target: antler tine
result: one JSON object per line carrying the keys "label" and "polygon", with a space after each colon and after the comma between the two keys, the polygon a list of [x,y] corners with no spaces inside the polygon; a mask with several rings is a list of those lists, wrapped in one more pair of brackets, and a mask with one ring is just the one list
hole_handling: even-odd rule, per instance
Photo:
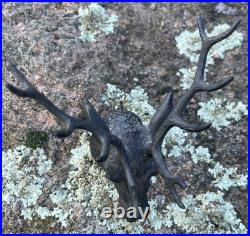
{"label": "antler tine", "polygon": [[205,124],[193,124],[189,123],[184,120],[179,116],[176,116],[173,120],[173,124],[179,125],[178,126],[179,128],[192,132],[198,132],[208,129],[211,125],[211,123]]}
{"label": "antler tine", "polygon": [[154,135],[162,124],[172,110],[173,108],[173,93],[171,90],[170,92],[166,94],[161,105],[157,111],[152,118],[149,124],[149,128],[151,129],[153,137]]}
{"label": "antler tine", "polygon": [[178,177],[174,177],[169,171],[164,161],[164,157],[161,151],[161,145],[158,144],[154,145],[152,150],[152,154],[157,166],[159,171],[167,181],[167,188],[169,188],[171,194],[175,201],[178,205],[179,207],[184,209],[185,207],[180,198],[176,190],[175,185],[177,185],[182,188],[186,188],[187,185],[186,184],[182,179]]}
{"label": "antler tine", "polygon": [[200,16],[197,17],[197,22],[200,35],[202,42],[204,42],[209,43],[207,44],[211,46],[210,47],[216,43],[223,40],[224,39],[228,37],[236,30],[239,25],[241,21],[240,19],[235,22],[229,29],[222,33],[216,36],[210,37],[209,38],[205,30],[205,26],[206,22],[204,18]]}
{"label": "antler tine", "polygon": [[[64,125],[66,129],[68,134],[70,132],[69,131],[73,129],[73,123],[70,116],[69,116],[61,110],[58,108],[48,99],[34,87],[32,85],[26,78],[24,74],[19,70],[17,68],[14,64],[10,63],[9,62],[8,68],[12,73],[25,87],[23,90],[18,88],[13,85],[9,83],[6,84],[6,86],[10,91],[18,96],[24,97],[28,97],[33,99],[40,103],[43,106],[51,113],[58,118],[60,122]],[[65,133],[64,135],[62,131],[61,135],[63,136],[67,134]]]}
{"label": "antler tine", "polygon": [[[202,46],[201,51],[198,62],[195,78],[190,88],[187,92],[185,96],[181,98],[173,112],[177,115],[176,116],[180,117],[182,112],[184,111],[186,106],[193,96],[198,92],[202,91],[206,91],[210,92],[218,90],[225,86],[233,80],[233,78],[232,77],[224,79],[220,81],[218,81],[213,84],[207,84],[204,80],[204,75],[206,64],[207,56],[210,49],[213,45],[221,41],[231,35],[236,29],[239,25],[241,21],[240,19],[233,24],[234,25],[224,32],[216,36],[212,37],[208,37],[208,36],[205,30],[205,20],[203,17],[199,16],[197,19],[199,31],[202,42]],[[176,119],[178,120],[182,120],[181,117],[180,119]]]}
{"label": "antler tine", "polygon": [[98,160],[101,161],[106,159],[108,155],[109,151],[109,134],[103,129],[89,120],[74,118],[68,115],[57,107],[47,98],[34,87],[32,85],[25,77],[25,75],[19,70],[17,68],[14,64],[10,63],[7,66],[8,68],[13,74],[25,87],[23,90],[18,88],[11,84],[7,82],[6,86],[10,91],[18,96],[23,97],[28,97],[34,99],[44,107],[60,121],[65,128],[56,132],[56,136],[60,138],[66,137],[70,135],[75,129],[82,129],[86,130],[90,132],[100,141],[101,145],[101,151]]}
{"label": "antler tine", "polygon": [[32,97],[34,96],[33,92],[32,94],[33,88],[31,84],[25,77],[16,67],[15,65],[9,62],[7,64],[7,69],[12,72],[12,74],[26,87],[22,90],[16,87],[9,83],[6,84],[6,86],[10,91],[18,96],[23,97]]}
{"label": "antler tine", "polygon": [[86,118],[90,121],[96,124],[101,127],[108,132],[109,132],[109,128],[108,127],[104,121],[100,116],[93,106],[91,104],[87,99],[84,99],[80,104]]}

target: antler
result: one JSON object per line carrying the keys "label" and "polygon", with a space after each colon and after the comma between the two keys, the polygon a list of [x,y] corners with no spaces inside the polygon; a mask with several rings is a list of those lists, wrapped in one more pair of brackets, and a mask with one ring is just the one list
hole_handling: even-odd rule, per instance
{"label": "antler", "polygon": [[115,136],[109,132],[109,130],[104,121],[98,114],[92,105],[86,100],[83,101],[81,105],[85,114],[86,118],[84,119],[71,117],[63,111],[57,107],[47,98],[35,88],[32,85],[25,77],[23,73],[19,70],[12,63],[8,63],[7,67],[23,85],[25,89],[20,89],[16,87],[9,83],[6,84],[6,87],[13,93],[20,97],[28,97],[34,99],[44,107],[60,121],[65,128],[56,133],[57,137],[61,138],[69,136],[75,129],[83,129],[92,133],[95,138],[100,142],[101,146],[101,150],[99,156],[94,159],[99,162],[105,161],[108,158],[110,145],[114,145],[117,149],[120,154],[121,162],[123,166],[126,177],[128,187],[130,194],[135,206],[138,206],[138,199],[134,177],[130,168],[127,155],[124,147],[121,141]]}
{"label": "antler", "polygon": [[185,189],[186,185],[179,177],[172,176],[164,162],[163,155],[161,151],[161,146],[164,138],[166,134],[172,127],[176,126],[188,131],[197,132],[210,128],[211,124],[191,124],[182,119],[182,115],[188,103],[192,98],[195,94],[201,91],[205,91],[210,92],[218,90],[225,86],[232,81],[233,78],[227,78],[217,82],[213,84],[207,84],[204,80],[204,74],[208,52],[213,45],[221,41],[231,35],[236,29],[240,25],[240,20],[234,23],[232,27],[219,35],[214,37],[208,37],[205,30],[205,21],[203,17],[198,17],[197,19],[199,31],[202,43],[202,46],[198,62],[197,69],[194,80],[191,86],[184,96],[179,100],[175,108],[173,108],[173,96],[172,92],[169,92],[164,99],[163,103],[157,111],[153,117],[149,125],[152,132],[153,137],[152,152],[154,158],[157,164],[159,170],[166,180],[167,182],[167,186],[170,190],[172,196],[176,202],[181,208],[185,208],[176,190],[175,186],[176,184]]}
{"label": "antler", "polygon": [[57,107],[47,98],[35,88],[33,87],[31,83],[27,80],[22,72],[18,70],[14,64],[9,63],[7,67],[19,81],[23,84],[24,88],[23,90],[16,87],[9,83],[6,84],[6,87],[13,93],[20,97],[27,97],[31,98],[35,100],[43,106],[52,114],[59,120],[64,127],[65,128],[56,132],[56,136],[60,138],[66,137],[70,135],[75,129],[82,129],[86,130],[90,132],[100,141],[101,145],[101,151],[98,160],[104,160],[107,158],[109,151],[109,135],[100,127],[92,122],[88,120],[71,117]]}

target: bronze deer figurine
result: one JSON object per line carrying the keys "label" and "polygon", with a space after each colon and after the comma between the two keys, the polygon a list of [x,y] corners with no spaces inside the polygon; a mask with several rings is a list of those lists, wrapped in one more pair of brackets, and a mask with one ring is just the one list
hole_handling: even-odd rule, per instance
{"label": "bronze deer figurine", "polygon": [[188,103],[196,93],[203,91],[212,92],[220,89],[232,81],[232,78],[227,78],[212,84],[207,84],[204,80],[204,74],[208,52],[213,45],[221,41],[231,35],[240,24],[240,20],[234,23],[232,27],[219,35],[214,37],[208,37],[205,28],[205,21],[202,17],[198,17],[197,21],[202,45],[194,81],[183,97],[173,107],[173,93],[169,92],[165,97],[162,104],[156,112],[148,126],[144,126],[138,115],[123,109],[118,109],[111,112],[107,121],[104,120],[87,100],[83,100],[81,106],[84,113],[84,118],[77,118],[69,116],[63,111],[56,107],[52,102],[36,89],[32,85],[25,77],[23,73],[12,63],[8,63],[8,68],[19,80],[25,88],[20,89],[8,83],[6,85],[11,92],[20,97],[28,97],[35,100],[44,107],[57,118],[64,127],[61,131],[57,132],[56,136],[60,138],[68,137],[76,129],[82,129],[92,133],[90,140],[91,153],[95,161],[99,163],[106,173],[108,178],[114,183],[119,195],[119,204],[126,209],[130,207],[141,208],[145,209],[148,205],[147,194],[150,183],[150,178],[160,173],[166,181],[166,186],[169,190],[174,200],[180,208],[185,208],[176,190],[176,185],[185,188],[186,184],[182,179],[171,174],[165,162],[161,148],[164,137],[171,128],[175,126],[191,132],[198,132],[209,128],[211,124],[191,124],[185,121],[182,116]]}

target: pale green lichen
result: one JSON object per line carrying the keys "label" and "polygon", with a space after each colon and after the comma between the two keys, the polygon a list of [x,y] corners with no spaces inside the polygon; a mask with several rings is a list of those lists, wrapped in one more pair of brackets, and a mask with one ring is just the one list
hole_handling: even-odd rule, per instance
{"label": "pale green lichen", "polygon": [[[180,35],[176,36],[175,41],[176,39],[176,45],[178,49],[180,54],[183,55],[187,56],[191,62],[197,62],[199,57],[199,52],[201,48],[201,41],[198,29],[194,30],[196,31],[191,32],[187,30],[184,30]],[[213,65],[215,61],[214,60],[215,58],[219,58],[223,59],[226,51],[233,49],[240,46],[243,40],[243,34],[237,31],[234,32],[234,33],[227,38],[213,46],[210,51],[208,55],[207,64],[212,65]],[[209,33],[208,32],[208,36],[215,36],[229,29],[231,25],[225,24],[221,24],[223,25],[219,25],[215,26],[213,30]]]}
{"label": "pale green lichen", "polygon": [[114,28],[116,21],[117,23],[118,17],[114,14],[108,14],[108,13],[103,7],[96,3],[90,3],[88,7],[84,8],[79,8],[79,16],[80,28],[81,34],[80,39],[84,41],[88,41],[92,42],[96,41],[96,36],[100,35],[102,33],[106,34],[106,35],[114,32]]}
{"label": "pale green lichen", "polygon": [[181,82],[180,84],[181,88],[186,89],[190,88],[193,82],[195,76],[196,68],[197,67],[193,67],[191,68],[183,68],[179,69],[179,71],[175,74],[178,75],[180,78],[181,76]]}
{"label": "pale green lichen", "polygon": [[241,220],[237,218],[237,214],[234,209],[233,205],[229,202],[225,201],[222,193],[211,192],[207,192],[207,193],[199,195],[195,197],[191,195],[186,196],[183,200],[186,209],[180,209],[175,202],[166,207],[165,213],[169,218],[169,214],[170,215],[174,225],[185,231],[187,233],[246,233],[247,231],[246,227],[242,224]]}
{"label": "pale green lichen", "polygon": [[[170,150],[168,153],[168,157],[181,157],[183,154],[188,153],[190,154],[192,161],[196,164],[200,162],[208,163],[212,162],[211,156],[208,148],[205,148],[201,146],[195,147],[192,143],[191,141],[187,142],[186,142],[181,145],[173,145],[172,148],[168,148],[168,145],[165,147]],[[168,140],[168,136],[167,135],[165,139],[166,141]]]}
{"label": "pale green lichen", "polygon": [[[63,216],[62,209],[56,208],[50,209],[46,207],[40,205],[39,198],[43,196],[43,189],[45,184],[46,176],[52,168],[52,161],[48,159],[43,149],[41,148],[33,149],[22,145],[14,149],[10,149],[6,152],[2,152],[3,186],[2,191],[3,199],[2,201],[12,207],[17,203],[20,203],[20,207],[21,213],[25,220],[32,220],[38,217],[42,219],[51,216],[57,218],[60,223],[64,226],[66,226],[65,214],[69,215],[71,210],[68,210]],[[52,200],[56,200],[56,195],[54,192]]]}
{"label": "pale green lichen", "polygon": [[212,175],[215,179],[213,182],[213,184],[217,187],[222,190],[227,190],[231,187],[246,187],[248,182],[248,175],[243,175],[237,174],[237,168],[227,168],[223,167],[220,163],[216,163],[216,164],[213,169],[211,168],[208,169],[208,170]]}
{"label": "pale green lichen", "polygon": [[86,216],[90,217],[94,220],[100,219],[101,212],[103,207],[110,204],[111,200],[113,201],[117,200],[118,195],[114,186],[109,180],[108,182],[105,173],[97,165],[93,159],[91,155],[86,133],[81,136],[81,146],[75,148],[71,150],[71,156],[70,161],[71,169],[68,174],[68,177],[65,183],[62,185],[50,195],[50,197],[56,208],[56,213],[55,217],[57,217],[59,222],[63,223],[62,226],[67,226],[70,219],[71,215],[69,210],[73,208],[72,206],[76,203],[80,203]]}
{"label": "pale green lichen", "polygon": [[235,102],[230,102],[226,100],[228,99],[222,98],[215,98],[205,102],[200,102],[199,105],[200,107],[197,113],[203,121],[207,122],[212,123],[212,126],[218,130],[221,130],[222,127],[225,127],[229,125],[234,121],[239,121],[242,117],[243,116],[247,116],[248,112],[247,107],[247,105],[243,104],[241,101],[237,103]]}
{"label": "pale green lichen", "polygon": [[[181,76],[181,81],[180,86],[182,89],[186,89],[190,88],[190,87],[192,84],[195,77],[196,70],[196,66],[194,66],[190,68],[183,68],[179,69],[179,71],[175,74],[178,75],[180,78]],[[207,68],[205,71],[204,78],[205,82],[207,79],[207,75],[208,71]]]}
{"label": "pale green lichen", "polygon": [[155,112],[155,108],[154,110],[153,106],[148,103],[148,96],[144,89],[139,86],[138,86],[133,89],[132,89],[130,93],[126,93],[124,92],[116,86],[111,84],[107,84],[107,89],[105,93],[102,98],[106,105],[110,106],[116,109],[121,106],[130,111],[133,112],[139,116],[142,120],[144,124],[148,124]]}
{"label": "pale green lichen", "polygon": [[51,216],[51,214],[48,208],[47,207],[43,207],[39,206],[36,211],[36,213],[41,217],[39,218],[44,219],[50,216]]}
{"label": "pale green lichen", "polygon": [[[177,127],[172,127],[174,128],[170,129],[165,138],[163,143],[163,154],[166,155],[166,154],[170,157],[179,157],[184,153],[188,151],[187,145],[187,141],[188,133],[183,130]],[[167,148],[164,149],[164,146],[165,147]],[[168,153],[167,151],[168,149]]]}
{"label": "pale green lichen", "polygon": [[197,162],[202,162],[209,163],[213,160],[211,160],[211,154],[210,156],[209,149],[207,148],[205,148],[201,146],[198,147],[194,149],[190,150],[191,156],[192,159],[195,164],[199,163]]}
{"label": "pale green lichen", "polygon": [[[184,131],[177,127],[173,127],[166,136],[164,140],[165,141],[163,145],[164,148],[163,149],[168,156],[169,157],[181,157],[183,154],[188,153],[190,154],[192,161],[196,164],[199,162],[204,162],[208,163],[211,162],[211,156],[209,152],[208,148],[207,148],[200,146],[196,147],[192,144],[191,140],[188,140],[188,136],[187,132]],[[165,150],[169,150],[168,152]]]}
{"label": "pale green lichen", "polygon": [[69,195],[67,189],[66,189],[61,186],[62,187],[58,190],[55,190],[54,192],[50,194],[50,199],[51,199],[53,203],[57,205],[62,204],[69,200]]}
{"label": "pale green lichen", "polygon": [[154,230],[158,230],[162,228],[164,226],[170,228],[171,228],[173,224],[170,213],[169,215],[163,213],[159,211],[159,205],[156,200],[152,199],[149,201],[150,209],[150,213],[147,219],[146,224],[153,228]]}
{"label": "pale green lichen", "polygon": [[[181,68],[176,74],[181,77],[181,82],[180,86],[184,89],[188,89],[191,85],[194,79],[195,75],[196,66],[194,64],[198,62],[199,54],[201,47],[201,41],[198,29],[192,32],[185,29],[180,35],[175,37],[176,45],[181,55],[185,55],[190,61],[192,65],[190,68]],[[216,59],[218,58],[223,59],[226,52],[235,48],[241,46],[243,39],[243,34],[237,31],[235,31],[231,36],[213,46],[210,51],[207,58],[207,64],[206,73],[208,73],[212,65],[214,65]],[[219,34],[227,30],[230,26],[228,24],[216,25],[213,30],[207,35],[214,36]]]}
{"label": "pale green lichen", "polygon": [[43,186],[45,182],[44,175],[50,170],[52,165],[52,161],[48,159],[44,152],[44,150],[40,148],[34,150],[23,145],[14,149],[10,149],[6,152],[2,152],[2,170],[3,186],[2,190],[3,202],[12,205],[17,202],[20,202],[21,206],[21,215],[26,219],[31,220],[35,214],[39,214],[41,209],[37,213],[37,203],[39,198],[43,192]]}

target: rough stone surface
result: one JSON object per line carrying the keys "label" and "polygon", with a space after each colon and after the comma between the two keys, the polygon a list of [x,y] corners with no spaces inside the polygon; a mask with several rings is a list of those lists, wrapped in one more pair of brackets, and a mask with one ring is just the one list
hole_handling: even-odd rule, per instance
{"label": "rough stone surface", "polygon": [[[157,107],[167,89],[173,87],[176,99],[183,93],[179,85],[180,81],[176,73],[180,67],[188,66],[188,59],[179,55],[175,43],[175,36],[187,28],[196,28],[196,15],[205,16],[211,28],[213,22],[220,23],[231,23],[240,17],[242,21],[239,31],[244,34],[244,40],[241,48],[228,52],[224,60],[218,60],[212,73],[213,80],[218,80],[227,76],[234,76],[234,82],[221,91],[211,94],[203,94],[196,97],[190,107],[195,108],[198,101],[205,101],[209,98],[222,94],[226,94],[228,98],[236,98],[247,104],[247,3],[236,3],[229,6],[235,9],[234,14],[227,15],[215,10],[217,5],[213,3],[190,3],[186,4],[170,3],[101,3],[101,5],[117,14],[119,18],[115,33],[100,38],[95,43],[83,42],[79,39],[80,32],[78,26],[77,9],[85,3],[4,3],[2,12],[3,20],[3,72],[3,149],[5,150],[23,143],[25,139],[25,131],[31,128],[39,130],[48,131],[55,129],[57,125],[55,119],[46,111],[34,102],[19,99],[8,92],[4,86],[5,81],[15,81],[6,69],[5,61],[9,60],[15,63],[22,69],[33,84],[56,104],[71,115],[80,115],[79,103],[85,95],[95,107],[105,116],[109,108],[102,103],[101,96],[105,91],[107,83],[115,84],[124,90],[129,91],[138,84],[148,92],[151,104]],[[247,117],[218,132],[212,129],[197,135],[195,139],[199,144],[207,147],[224,166],[239,168],[241,173],[247,173]],[[212,189],[210,176],[207,171],[207,167],[203,165],[192,166],[188,164],[187,157],[183,156],[182,160],[169,160],[170,169],[188,181],[188,188],[181,195],[201,193]],[[16,205],[16,210],[9,215],[4,215],[3,228],[5,233],[35,233],[39,232],[62,233],[73,232],[80,229],[76,228],[60,229],[57,224],[44,221],[35,226],[21,219]],[[65,140],[59,140],[50,135],[47,151],[57,167],[54,178],[63,183],[68,166],[67,160],[70,150],[75,147],[80,133],[78,131]],[[232,202],[243,223],[247,225],[247,190],[241,189],[231,189],[226,199]],[[161,195],[166,193],[163,182],[160,177],[158,183],[151,188],[150,194]],[[107,232],[102,227],[96,227],[96,233]],[[169,230],[162,229],[158,233],[165,233]],[[165,202],[172,202],[168,195]]]}

